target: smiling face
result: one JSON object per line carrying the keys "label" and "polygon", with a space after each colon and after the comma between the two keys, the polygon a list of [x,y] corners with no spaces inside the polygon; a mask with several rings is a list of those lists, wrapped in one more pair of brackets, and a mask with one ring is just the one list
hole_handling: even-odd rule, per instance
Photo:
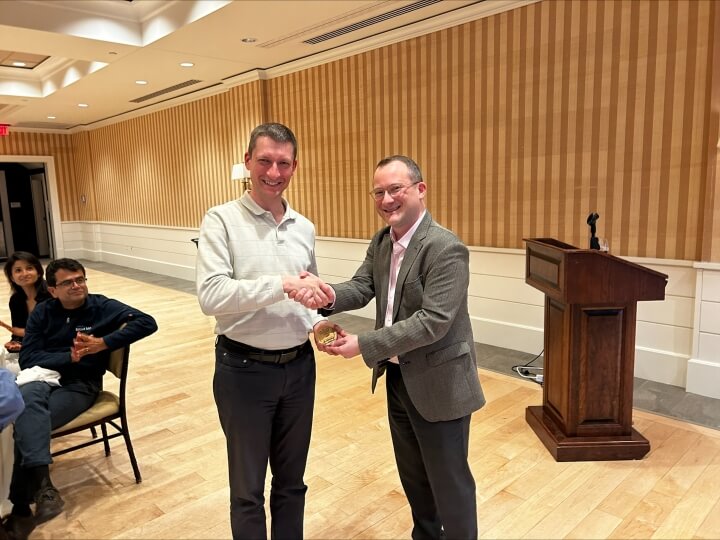
{"label": "smiling face", "polygon": [[425,200],[426,185],[423,181],[414,183],[406,165],[400,161],[394,161],[376,169],[373,182],[373,191],[383,191],[382,196],[375,199],[376,212],[392,229],[397,239],[402,238],[418,219],[425,208]]}
{"label": "smiling face", "polygon": [[48,286],[49,291],[53,297],[59,300],[65,309],[75,309],[81,307],[84,303],[88,295],[88,288],[84,271],[74,270],[58,269],[54,276],[56,286]]}
{"label": "smiling face", "polygon": [[13,265],[11,269],[11,278],[14,283],[20,287],[27,287],[34,286],[38,279],[39,275],[36,266],[27,260],[18,260]]}
{"label": "smiling face", "polygon": [[250,194],[257,204],[266,210],[270,211],[280,203],[282,194],[289,184],[298,162],[294,159],[294,149],[291,142],[277,142],[267,136],[259,136],[256,141],[252,154],[245,153],[245,164],[250,174],[252,186]]}

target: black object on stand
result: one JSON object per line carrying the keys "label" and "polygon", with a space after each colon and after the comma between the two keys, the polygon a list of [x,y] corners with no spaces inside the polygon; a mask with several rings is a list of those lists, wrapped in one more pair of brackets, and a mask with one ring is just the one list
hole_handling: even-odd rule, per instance
{"label": "black object on stand", "polygon": [[596,236],[596,221],[600,218],[599,214],[595,213],[591,213],[587,219],[587,223],[590,227],[591,236],[590,237],[590,249],[596,250],[600,250],[599,240]]}

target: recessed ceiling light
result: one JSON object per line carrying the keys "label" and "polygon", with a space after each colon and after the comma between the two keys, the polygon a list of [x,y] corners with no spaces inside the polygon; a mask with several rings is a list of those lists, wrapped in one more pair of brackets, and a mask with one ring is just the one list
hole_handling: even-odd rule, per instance
{"label": "recessed ceiling light", "polygon": [[13,66],[18,67],[25,67],[26,65],[26,63],[25,62],[15,61],[12,64]]}
{"label": "recessed ceiling light", "polygon": [[246,43],[253,43],[257,41],[257,38],[250,37],[246,37],[241,39],[241,42]]}
{"label": "recessed ceiling light", "polygon": [[52,119],[50,120],[55,119],[56,119],[56,116],[47,116],[47,119]]}
{"label": "recessed ceiling light", "polygon": [[147,81],[143,80],[136,80],[135,83],[139,85],[147,85],[148,83]]}
{"label": "recessed ceiling light", "polygon": [[193,67],[194,65],[194,63],[190,62],[183,62],[179,64],[181,65],[179,66],[184,67]]}
{"label": "recessed ceiling light", "polygon": [[87,108],[89,105],[85,103],[80,103],[79,102],[78,107],[84,108]]}

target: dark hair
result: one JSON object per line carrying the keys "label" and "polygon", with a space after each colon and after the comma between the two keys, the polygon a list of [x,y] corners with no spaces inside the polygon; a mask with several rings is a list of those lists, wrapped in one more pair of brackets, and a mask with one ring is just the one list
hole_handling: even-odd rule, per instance
{"label": "dark hair", "polygon": [[392,155],[379,161],[376,167],[376,170],[386,166],[393,162],[401,162],[407,166],[408,174],[413,184],[424,181],[419,167],[415,161],[408,157],[403,155]]}
{"label": "dark hair", "polygon": [[72,272],[77,271],[81,271],[84,277],[86,272],[84,266],[76,260],[68,258],[62,258],[51,261],[48,265],[46,271],[46,277],[48,285],[54,287],[57,285],[55,274],[60,270],[64,270]]}
{"label": "dark hair", "polygon": [[38,279],[35,283],[35,287],[36,293],[45,288],[45,283],[43,278],[44,274],[42,265],[37,257],[31,253],[22,251],[15,252],[9,257],[4,266],[4,272],[11,287],[13,293],[24,293],[23,289],[12,280],[12,268],[17,261],[25,261],[31,264],[36,270],[38,275]]}
{"label": "dark hair", "polygon": [[293,161],[297,156],[297,142],[294,134],[287,126],[277,123],[267,123],[257,126],[251,133],[247,152],[252,157],[256,144],[258,138],[265,136],[270,138],[277,143],[291,143],[293,148]]}

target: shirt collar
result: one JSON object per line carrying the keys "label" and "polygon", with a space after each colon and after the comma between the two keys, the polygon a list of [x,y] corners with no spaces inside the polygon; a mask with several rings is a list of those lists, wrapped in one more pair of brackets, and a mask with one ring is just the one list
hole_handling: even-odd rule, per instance
{"label": "shirt collar", "polygon": [[[271,214],[270,212],[259,206],[247,191],[238,199],[239,203],[257,216],[261,216],[265,214]],[[285,213],[283,219],[283,221],[296,218],[297,214],[291,207],[287,201],[283,197],[282,201],[285,208]]]}
{"label": "shirt collar", "polygon": [[418,228],[427,211],[424,209],[422,213],[414,224],[403,237],[399,239],[395,239],[395,233],[391,229],[390,233],[390,237],[393,243],[397,242],[406,250],[412,238],[412,237]]}

